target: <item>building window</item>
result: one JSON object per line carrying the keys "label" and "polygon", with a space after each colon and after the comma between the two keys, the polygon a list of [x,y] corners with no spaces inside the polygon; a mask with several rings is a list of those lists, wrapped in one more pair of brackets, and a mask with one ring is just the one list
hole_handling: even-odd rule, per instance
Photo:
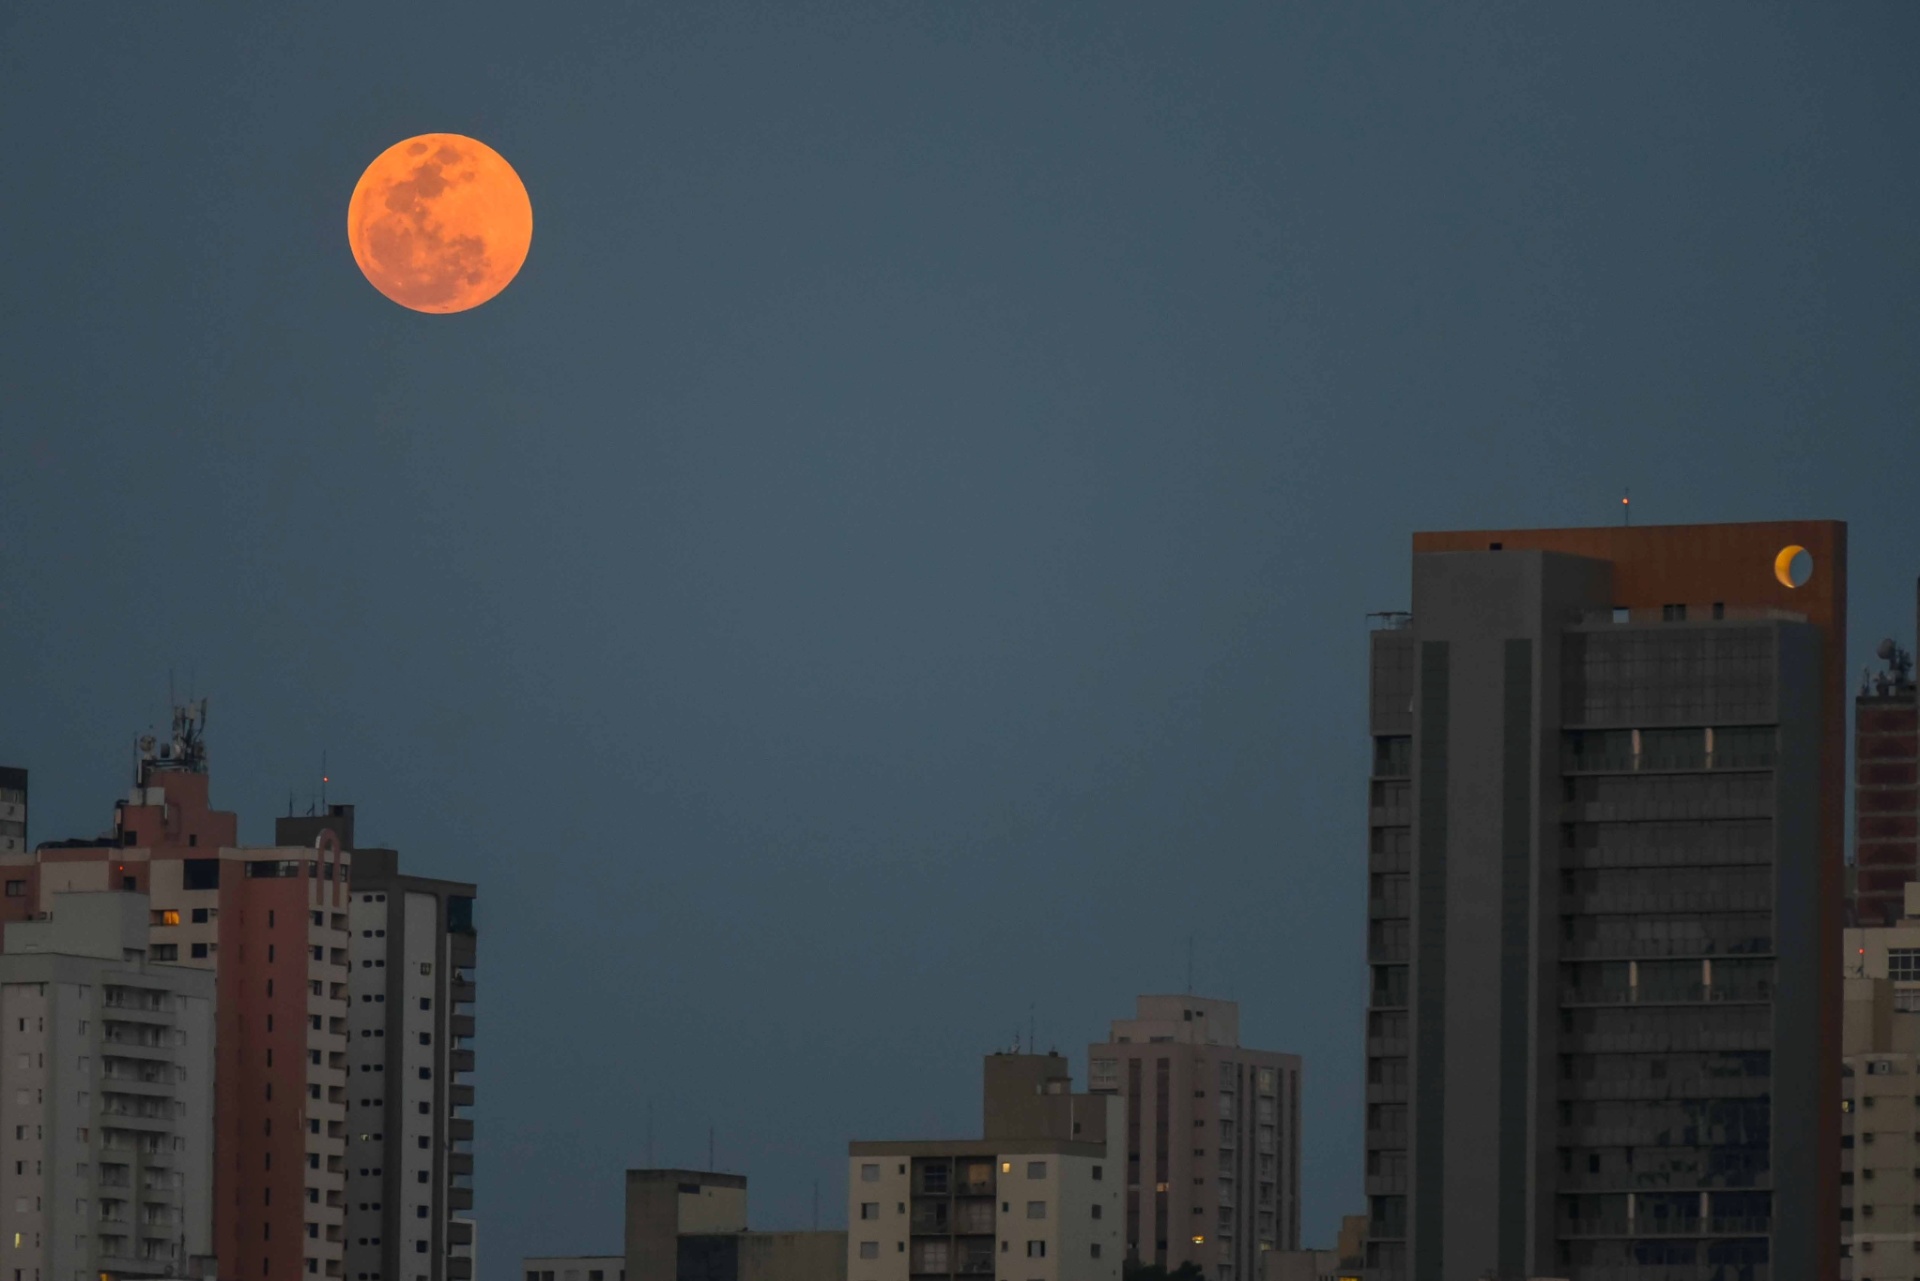
{"label": "building window", "polygon": [[862,1164],[861,1171],[861,1178],[863,1182],[875,1182],[880,1180],[880,1166],[874,1163]]}
{"label": "building window", "polygon": [[860,1218],[864,1220],[877,1220],[880,1216],[880,1208],[879,1203],[861,1203],[860,1212]]}
{"label": "building window", "polygon": [[208,955],[208,944],[199,942],[190,944],[190,954],[192,958],[199,959],[205,959]]}
{"label": "building window", "polygon": [[1090,1248],[1091,1250],[1091,1257],[1096,1259],[1101,1257],[1101,1245],[1098,1243],[1093,1243]]}
{"label": "building window", "polygon": [[26,880],[8,880],[5,884],[5,896],[11,898],[21,898],[26,896]]}
{"label": "building window", "polygon": [[1920,981],[1920,948],[1893,948],[1888,950],[1888,977],[1895,981]]}
{"label": "building window", "polygon": [[859,1246],[861,1259],[877,1259],[879,1255],[879,1243],[875,1241],[861,1241]]}
{"label": "building window", "polygon": [[1032,1161],[1027,1164],[1026,1174],[1029,1179],[1044,1179],[1046,1175],[1046,1163],[1042,1161]]}
{"label": "building window", "polygon": [[1091,1177],[1093,1181],[1102,1181],[1103,1177],[1103,1167],[1099,1165],[1095,1165],[1091,1167]]}
{"label": "building window", "polygon": [[1098,1203],[1091,1204],[1091,1217],[1096,1220],[1103,1218],[1103,1209],[1102,1205]]}
{"label": "building window", "polygon": [[1027,1245],[1027,1258],[1046,1258],[1046,1242],[1042,1240],[1028,1240]]}

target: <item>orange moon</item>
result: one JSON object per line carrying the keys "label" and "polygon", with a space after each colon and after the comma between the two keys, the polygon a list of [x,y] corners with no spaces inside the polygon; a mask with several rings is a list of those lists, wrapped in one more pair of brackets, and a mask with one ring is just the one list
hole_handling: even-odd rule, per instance
{"label": "orange moon", "polygon": [[509,162],[485,144],[459,134],[433,133],[410,138],[387,149],[368,166],[353,190],[348,213],[348,238],[355,260],[370,283],[393,302],[423,313],[450,313],[468,310],[493,298],[514,279],[528,255],[532,232],[532,209],[525,187]]}

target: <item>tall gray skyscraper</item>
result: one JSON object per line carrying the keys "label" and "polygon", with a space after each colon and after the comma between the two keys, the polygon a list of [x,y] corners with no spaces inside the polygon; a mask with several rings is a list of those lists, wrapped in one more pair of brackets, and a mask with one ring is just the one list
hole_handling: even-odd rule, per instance
{"label": "tall gray skyscraper", "polygon": [[1817,1281],[1837,1275],[1839,939],[1845,751],[1845,527],[1831,522],[1725,526],[1486,532],[1416,536],[1411,615],[1384,615],[1372,636],[1366,1174],[1370,1204],[1368,1274],[1374,1281],[1563,1277],[1576,1281]]}

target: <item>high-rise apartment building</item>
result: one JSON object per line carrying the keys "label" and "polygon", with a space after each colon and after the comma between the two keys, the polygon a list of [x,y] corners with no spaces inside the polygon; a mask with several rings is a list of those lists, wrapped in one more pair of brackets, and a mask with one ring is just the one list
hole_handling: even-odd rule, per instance
{"label": "high-rise apartment building", "polygon": [[1891,925],[1902,916],[1906,884],[1920,879],[1920,717],[1920,689],[1916,689],[1912,656],[1889,638],[1878,647],[1883,670],[1865,673],[1855,704],[1855,833],[1854,882],[1850,915],[1851,923],[1863,926]]}
{"label": "high-rise apartment building", "polygon": [[1370,1201],[1368,1276],[1375,1281],[1544,1276],[1613,1281],[1691,1276],[1820,1281],[1834,1277],[1838,1256],[1841,869],[1845,767],[1845,526],[1827,521],[1767,524],[1426,534],[1414,538],[1412,615],[1387,616],[1372,636],[1366,1176]]}
{"label": "high-rise apartment building", "polygon": [[[1065,1060],[1057,1055],[994,1054],[985,1059],[982,1138],[850,1143],[846,1272],[847,1281],[903,1281],[940,1277],[994,1277],[1002,1281],[1118,1281],[1124,1261],[1120,1211],[1123,1103],[1116,1095],[1073,1094]],[[629,1251],[629,1277],[644,1276]]]}
{"label": "high-rise apartment building", "polygon": [[[216,1003],[215,1087],[218,1099],[213,1186],[214,1249],[223,1278],[260,1277],[281,1281],[303,1275],[341,1277],[344,1235],[350,858],[329,833],[309,847],[239,848],[235,814],[210,808],[201,707],[176,709],[170,742],[141,741],[135,788],[116,806],[113,831],[102,839],[42,844],[26,869],[32,911],[49,912],[61,892],[121,890],[150,898],[149,959],[214,972]],[[0,899],[0,915],[20,920],[19,899]]]}
{"label": "high-rise apartment building", "polygon": [[214,1068],[214,981],[206,971],[149,960],[149,901],[138,893],[56,894],[50,919],[17,923],[8,929],[0,962],[0,1240],[0,1268],[23,1280],[88,1281],[96,1277],[211,1277]]}
{"label": "high-rise apartment building", "polygon": [[1841,1278],[1848,1280],[1920,1275],[1920,883],[1909,883],[1895,924],[1847,929],[1842,955],[1846,977],[1842,1048]]}
{"label": "high-rise apartment building", "polygon": [[277,819],[275,840],[288,846],[335,839],[353,858],[349,926],[348,1119],[344,1272],[349,1281],[465,1281],[473,1276],[474,1224],[468,1213],[472,1206],[476,931],[473,885],[401,874],[395,850],[355,846],[353,806],[335,804],[322,815]]}
{"label": "high-rise apartment building", "polygon": [[1241,1047],[1237,1003],[1191,996],[1139,996],[1134,1019],[1112,1021],[1108,1041],[1089,1046],[1089,1090],[1125,1098],[1124,1237],[1128,1256],[1173,1270],[1190,1261],[1215,1281],[1258,1281],[1265,1253],[1299,1249],[1300,1113],[1301,1060],[1294,1055]]}
{"label": "high-rise apartment building", "polygon": [[5,867],[8,860],[23,862],[28,850],[28,770],[0,766],[0,867]]}

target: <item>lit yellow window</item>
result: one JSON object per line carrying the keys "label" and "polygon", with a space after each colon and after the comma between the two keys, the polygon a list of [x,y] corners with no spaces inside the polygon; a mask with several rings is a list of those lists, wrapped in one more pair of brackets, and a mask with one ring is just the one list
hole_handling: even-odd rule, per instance
{"label": "lit yellow window", "polygon": [[181,923],[179,911],[170,909],[157,912],[158,924],[162,926],[177,926]]}
{"label": "lit yellow window", "polygon": [[1192,1238],[1192,1242],[1197,1245],[1206,1243],[1204,1235],[1194,1235]]}
{"label": "lit yellow window", "polygon": [[1009,1160],[1001,1163],[1001,1173],[1006,1174],[1011,1174],[1012,1164]]}

